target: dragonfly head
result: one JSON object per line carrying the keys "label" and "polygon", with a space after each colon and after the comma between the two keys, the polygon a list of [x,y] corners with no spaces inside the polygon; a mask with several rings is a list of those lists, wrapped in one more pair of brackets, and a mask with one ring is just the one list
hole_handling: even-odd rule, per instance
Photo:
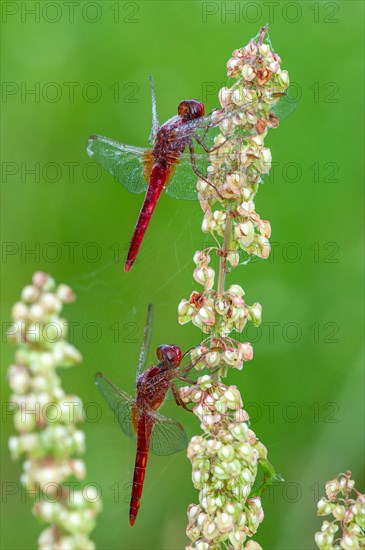
{"label": "dragonfly head", "polygon": [[202,117],[205,113],[205,108],[203,103],[195,99],[193,100],[185,100],[181,102],[178,107],[178,114],[183,117],[186,121],[191,120]]}
{"label": "dragonfly head", "polygon": [[174,345],[162,345],[157,348],[157,358],[162,362],[168,363],[169,367],[178,367],[181,361],[182,357],[180,348]]}

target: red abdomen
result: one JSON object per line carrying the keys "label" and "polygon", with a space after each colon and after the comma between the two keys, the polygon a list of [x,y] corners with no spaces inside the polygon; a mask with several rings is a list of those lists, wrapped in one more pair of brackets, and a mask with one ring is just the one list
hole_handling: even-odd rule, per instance
{"label": "red abdomen", "polygon": [[143,487],[148,455],[149,445],[153,424],[147,420],[145,414],[141,413],[138,422],[137,449],[133,481],[129,517],[130,526],[134,525],[138,513]]}
{"label": "red abdomen", "polygon": [[129,249],[126,262],[124,268],[125,272],[129,271],[133,265],[152,215],[163,188],[168,179],[170,170],[168,168],[164,168],[158,164],[155,164],[152,169],[149,181],[148,189],[136,224]]}

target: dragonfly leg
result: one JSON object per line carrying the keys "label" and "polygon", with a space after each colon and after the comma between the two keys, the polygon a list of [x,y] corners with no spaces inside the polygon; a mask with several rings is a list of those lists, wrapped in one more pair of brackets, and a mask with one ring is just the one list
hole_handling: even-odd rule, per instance
{"label": "dragonfly leg", "polygon": [[195,173],[198,177],[204,181],[214,189],[222,200],[224,198],[218,190],[199,170],[196,165],[195,160],[195,153],[194,148],[192,142],[189,145],[189,149],[190,153],[192,168]]}
{"label": "dragonfly leg", "polygon": [[194,412],[190,409],[189,409],[183,401],[175,385],[173,384],[172,383],[171,387],[176,403],[179,406],[181,406],[186,410],[190,412]]}
{"label": "dragonfly leg", "polygon": [[194,137],[196,140],[203,148],[207,153],[211,153],[217,150],[221,147],[227,142],[229,138],[225,139],[222,143],[217,146],[210,148],[207,147],[204,142],[204,138],[202,139],[196,134],[194,134]]}
{"label": "dragonfly leg", "polygon": [[196,380],[191,380],[185,377],[181,376],[177,376],[175,377],[182,381],[192,385],[196,384]]}

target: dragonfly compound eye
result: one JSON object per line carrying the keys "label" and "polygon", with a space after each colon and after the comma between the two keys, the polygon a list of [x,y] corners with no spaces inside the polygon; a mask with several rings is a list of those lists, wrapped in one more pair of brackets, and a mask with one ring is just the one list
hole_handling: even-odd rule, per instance
{"label": "dragonfly compound eye", "polygon": [[162,345],[157,348],[157,356],[160,361],[164,361],[168,362],[172,366],[177,366],[180,364],[182,356],[180,348],[174,345]]}
{"label": "dragonfly compound eye", "polygon": [[178,114],[188,120],[190,120],[201,117],[205,114],[205,108],[203,103],[198,101],[199,100],[185,100],[180,103],[178,107]]}

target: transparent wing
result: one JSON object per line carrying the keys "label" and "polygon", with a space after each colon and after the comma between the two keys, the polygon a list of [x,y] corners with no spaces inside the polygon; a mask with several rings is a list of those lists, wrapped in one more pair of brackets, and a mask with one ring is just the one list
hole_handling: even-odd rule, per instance
{"label": "transparent wing", "polygon": [[[87,148],[88,155],[105,169],[120,183],[129,191],[135,193],[145,193],[147,189],[148,178],[153,162],[152,150],[125,145],[105,137],[96,135],[89,138]],[[212,147],[215,137],[220,131],[219,125],[231,117],[243,117],[253,104],[249,104],[236,109],[231,105],[226,108],[214,111],[208,115],[186,123],[174,130],[173,140],[187,139],[196,134],[202,139],[207,147]],[[173,169],[173,174],[167,186],[166,191],[169,196],[182,200],[196,200],[198,195],[196,187],[197,176],[192,167],[190,152],[187,151],[181,155],[177,164]],[[286,94],[278,100],[276,104],[270,105],[265,104],[265,109],[272,112],[282,121],[296,109],[296,102]],[[206,177],[210,161],[208,153],[201,153],[202,149],[194,142],[194,149],[199,152],[194,154],[196,169]]]}
{"label": "transparent wing", "polygon": [[131,396],[116,386],[106,377],[100,373],[96,373],[95,382],[100,392],[107,402],[110,408],[113,412],[124,434],[132,438],[137,436],[133,426],[133,408],[135,401]]}
{"label": "transparent wing", "polygon": [[170,455],[180,451],[187,447],[188,440],[185,432],[181,424],[151,409],[148,413],[154,421],[150,443],[150,451],[155,454],[160,455]]}
{"label": "transparent wing", "polygon": [[297,101],[293,98],[290,95],[286,94],[272,107],[271,111],[279,117],[279,121],[283,121],[294,112],[297,107]]}
{"label": "transparent wing", "polygon": [[102,136],[94,135],[88,139],[87,146],[87,151],[88,155],[107,171],[120,183],[129,191],[133,193],[145,193],[147,189],[147,183],[144,176],[145,160],[150,153],[148,149],[126,145]]}
{"label": "transparent wing", "polygon": [[152,123],[151,132],[149,138],[150,143],[153,145],[159,126],[158,120],[156,103],[154,85],[152,76],[150,76],[151,97],[152,101]]}
{"label": "transparent wing", "polygon": [[[198,192],[196,187],[198,176],[194,171],[192,166],[191,157],[189,152],[186,152],[181,155],[178,162],[173,169],[173,174],[166,188],[166,193],[173,198],[183,200],[198,200]],[[202,154],[194,154],[194,158],[197,170],[201,172],[206,178],[207,174],[207,169],[210,164],[209,154],[206,153]]]}
{"label": "transparent wing", "polygon": [[147,361],[149,351],[152,332],[153,314],[153,308],[152,304],[149,304],[147,314],[146,324],[145,324],[143,340],[140,353],[137,369],[136,380],[140,376],[141,372],[145,369]]}

